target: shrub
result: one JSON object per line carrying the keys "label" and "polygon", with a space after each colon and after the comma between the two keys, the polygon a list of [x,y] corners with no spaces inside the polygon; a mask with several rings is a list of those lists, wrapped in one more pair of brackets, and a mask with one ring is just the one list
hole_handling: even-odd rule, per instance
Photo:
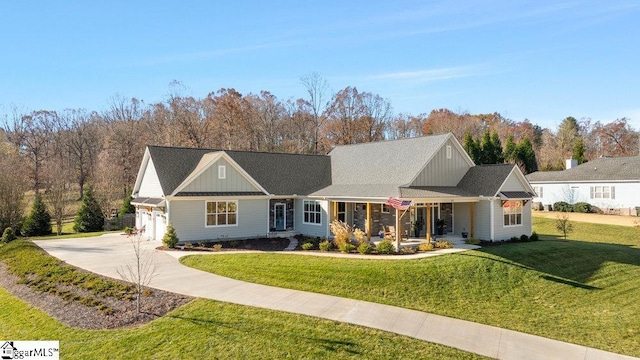
{"label": "shrub", "polygon": [[127,227],[124,228],[124,233],[127,235],[131,235],[135,232],[133,228],[127,226]]}
{"label": "shrub", "polygon": [[233,248],[238,248],[241,243],[241,241],[237,240],[233,240],[226,243],[230,246],[227,246]]}
{"label": "shrub", "polygon": [[301,247],[304,250],[312,250],[314,249],[314,245],[313,242],[306,241],[308,242],[304,242]]}
{"label": "shrub", "polygon": [[184,245],[185,248],[189,249],[193,248],[193,244],[190,242],[186,242]]}
{"label": "shrub", "polygon": [[358,245],[357,250],[360,254],[370,254],[373,250],[373,246],[367,242],[363,242]]}
{"label": "shrub", "polygon": [[415,254],[417,250],[417,248],[412,246],[406,246],[408,247],[403,247],[401,248],[401,252],[404,254]]}
{"label": "shrub", "polygon": [[529,241],[538,241],[539,239],[539,238],[538,234],[534,231],[531,235],[529,239],[531,240]]}
{"label": "shrub", "polygon": [[508,240],[511,242],[519,242],[520,240],[520,238],[515,236],[512,237]]}
{"label": "shrub", "polygon": [[171,223],[167,226],[166,232],[163,237],[162,240],[163,244],[169,248],[175,248],[175,247],[179,241],[179,239],[175,230]]}
{"label": "shrub", "polygon": [[366,242],[366,233],[360,229],[358,228],[356,228],[353,232],[353,234],[358,245]]}
{"label": "shrub", "polygon": [[348,253],[352,252],[355,248],[356,247],[349,242],[338,245],[340,246],[339,247],[339,248],[342,253]]}
{"label": "shrub", "polygon": [[38,236],[50,234],[52,231],[50,221],[51,223],[51,217],[47,210],[40,193],[36,192],[34,202],[30,213],[23,223],[21,231],[24,236]]}
{"label": "shrub", "polygon": [[334,220],[336,221],[331,222],[330,227],[331,231],[334,236],[334,244],[339,247],[343,244],[350,243],[351,235],[351,229],[349,225],[339,220]]}
{"label": "shrub", "polygon": [[330,241],[326,240],[325,240],[319,243],[319,249],[322,251],[328,251],[332,249],[332,244]]}
{"label": "shrub", "polygon": [[453,244],[450,242],[446,240],[437,240],[435,244],[435,248],[444,249],[453,248]]}
{"label": "shrub", "polygon": [[395,250],[394,246],[392,242],[388,240],[382,240],[376,247],[376,249],[379,254],[391,254],[395,252]]}
{"label": "shrub", "polygon": [[577,202],[573,207],[573,211],[579,213],[589,213],[592,211],[591,206],[589,203],[583,202]]}
{"label": "shrub", "polygon": [[[207,247],[207,243],[205,242],[199,242],[198,245],[198,247],[202,248],[206,248]],[[221,246],[223,245],[221,244],[220,244]]]}
{"label": "shrub", "polygon": [[121,219],[125,214],[134,214],[135,212],[135,206],[132,205],[131,202],[133,199],[131,195],[129,195],[124,198],[123,203],[119,210],[118,215]]}
{"label": "shrub", "polygon": [[222,245],[221,243],[217,243],[213,245],[212,248],[213,251],[220,251],[222,249]]}
{"label": "shrub", "polygon": [[3,232],[1,241],[4,243],[8,243],[14,240],[16,240],[17,237],[11,227],[7,227]]}
{"label": "shrub", "polygon": [[560,202],[555,202],[553,205],[553,209],[554,211],[563,212],[573,212],[574,210],[572,205],[568,203],[563,201],[558,201]]}
{"label": "shrub", "polygon": [[481,241],[479,239],[471,238],[470,239],[466,239],[465,242],[467,244],[476,245],[480,245]]}
{"label": "shrub", "polygon": [[84,192],[81,206],[76,216],[73,229],[77,232],[87,232],[102,231],[104,224],[104,217],[97,200],[94,195],[92,187],[90,185]]}
{"label": "shrub", "polygon": [[520,237],[520,241],[524,242],[528,242],[530,240],[529,238],[526,234],[522,234]]}
{"label": "shrub", "polygon": [[418,246],[418,250],[422,252],[432,251],[434,250],[434,246],[432,243],[428,242],[427,243],[423,243]]}

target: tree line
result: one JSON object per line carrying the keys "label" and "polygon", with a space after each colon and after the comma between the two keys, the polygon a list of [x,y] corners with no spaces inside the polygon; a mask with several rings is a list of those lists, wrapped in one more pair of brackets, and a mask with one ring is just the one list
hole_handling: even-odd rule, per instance
{"label": "tree line", "polygon": [[136,98],[112,97],[103,111],[81,109],[21,111],[17,109],[3,115],[0,133],[0,162],[5,176],[0,177],[0,228],[14,224],[21,219],[25,191],[34,190],[50,194],[75,192],[74,199],[79,199],[90,183],[106,216],[131,192],[146,145],[180,146],[219,149],[318,154],[326,154],[335,146],[451,132],[460,140],[476,163],[512,162],[520,164],[525,172],[562,169],[564,159],[572,156],[582,162],[601,156],[638,155],[638,133],[625,117],[605,123],[588,119],[565,118],[556,129],[543,128],[527,120],[517,121],[503,117],[500,113],[476,114],[439,109],[417,115],[394,113],[391,102],[379,95],[349,86],[336,92],[330,92],[328,82],[316,73],[302,76],[301,84],[306,90],[306,97],[298,99],[280,99],[267,91],[243,94],[231,88],[222,88],[201,98],[184,95],[185,89],[179,81],[169,84],[169,93],[162,101],[148,104]]}

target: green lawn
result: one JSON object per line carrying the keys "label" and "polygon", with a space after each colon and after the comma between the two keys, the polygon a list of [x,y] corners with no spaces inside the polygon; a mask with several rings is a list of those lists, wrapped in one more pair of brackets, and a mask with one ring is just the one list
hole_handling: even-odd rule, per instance
{"label": "green lawn", "polygon": [[194,256],[181,259],[184,264],[226,276],[258,283],[335,295],[400,306],[488,324],[635,356],[640,355],[640,229],[625,227],[576,223],[568,241],[560,240],[552,219],[534,218],[534,228],[544,241],[504,245],[425,259],[404,261],[388,260],[372,260],[314,257],[285,254],[243,254],[223,256]]}
{"label": "green lawn", "polygon": [[[63,325],[37,309],[33,308],[0,288],[0,339],[41,340],[59,340],[62,359],[149,358],[235,358],[347,358],[351,357],[381,359],[405,358],[409,359],[424,358],[475,359],[480,357],[454,349],[376,330],[303,316],[205,300],[196,300],[147,325],[124,330],[106,330],[100,331],[74,329]],[[18,240],[0,247],[0,260],[8,269],[32,287],[61,295],[67,299],[97,306],[91,294],[120,297],[128,290],[120,284],[88,274],[81,274],[71,267],[45,253],[30,241]],[[74,296],[76,287],[82,296]]]}

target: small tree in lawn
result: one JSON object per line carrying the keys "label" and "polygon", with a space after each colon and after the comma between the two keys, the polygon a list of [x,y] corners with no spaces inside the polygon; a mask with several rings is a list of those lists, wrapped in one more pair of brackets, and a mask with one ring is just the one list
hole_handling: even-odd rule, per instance
{"label": "small tree in lawn", "polygon": [[30,213],[24,222],[21,231],[24,236],[38,236],[51,234],[52,230],[50,222],[51,221],[51,217],[47,210],[46,206],[43,201],[40,193],[36,192],[35,199]]}
{"label": "small tree in lawn", "polygon": [[153,278],[156,274],[156,269],[153,248],[145,248],[141,247],[144,229],[134,234],[128,235],[129,239],[134,251],[134,257],[132,262],[118,268],[117,272],[122,279],[133,284],[136,292],[136,304],[137,314],[141,313],[141,300],[144,289],[148,286]]}
{"label": "small tree in lawn", "polygon": [[74,226],[74,231],[79,232],[86,232],[101,231],[104,226],[104,216],[100,206],[93,192],[93,188],[89,185],[84,193],[81,206],[76,216]]}
{"label": "small tree in lawn", "polygon": [[568,214],[564,213],[558,216],[555,223],[556,229],[562,233],[565,240],[566,240],[568,233],[569,233],[573,231],[573,226],[571,222],[570,223]]}
{"label": "small tree in lawn", "polygon": [[163,244],[169,248],[175,248],[175,247],[179,241],[179,239],[175,230],[171,223],[167,226],[166,232],[164,235],[162,240]]}

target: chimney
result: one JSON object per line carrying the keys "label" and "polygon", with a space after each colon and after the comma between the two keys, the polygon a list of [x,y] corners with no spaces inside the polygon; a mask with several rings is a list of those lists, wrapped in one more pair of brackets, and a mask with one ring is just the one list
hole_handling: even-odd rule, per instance
{"label": "chimney", "polygon": [[577,166],[578,164],[577,160],[572,158],[568,159],[567,158],[565,162],[566,166],[566,169],[570,169]]}

